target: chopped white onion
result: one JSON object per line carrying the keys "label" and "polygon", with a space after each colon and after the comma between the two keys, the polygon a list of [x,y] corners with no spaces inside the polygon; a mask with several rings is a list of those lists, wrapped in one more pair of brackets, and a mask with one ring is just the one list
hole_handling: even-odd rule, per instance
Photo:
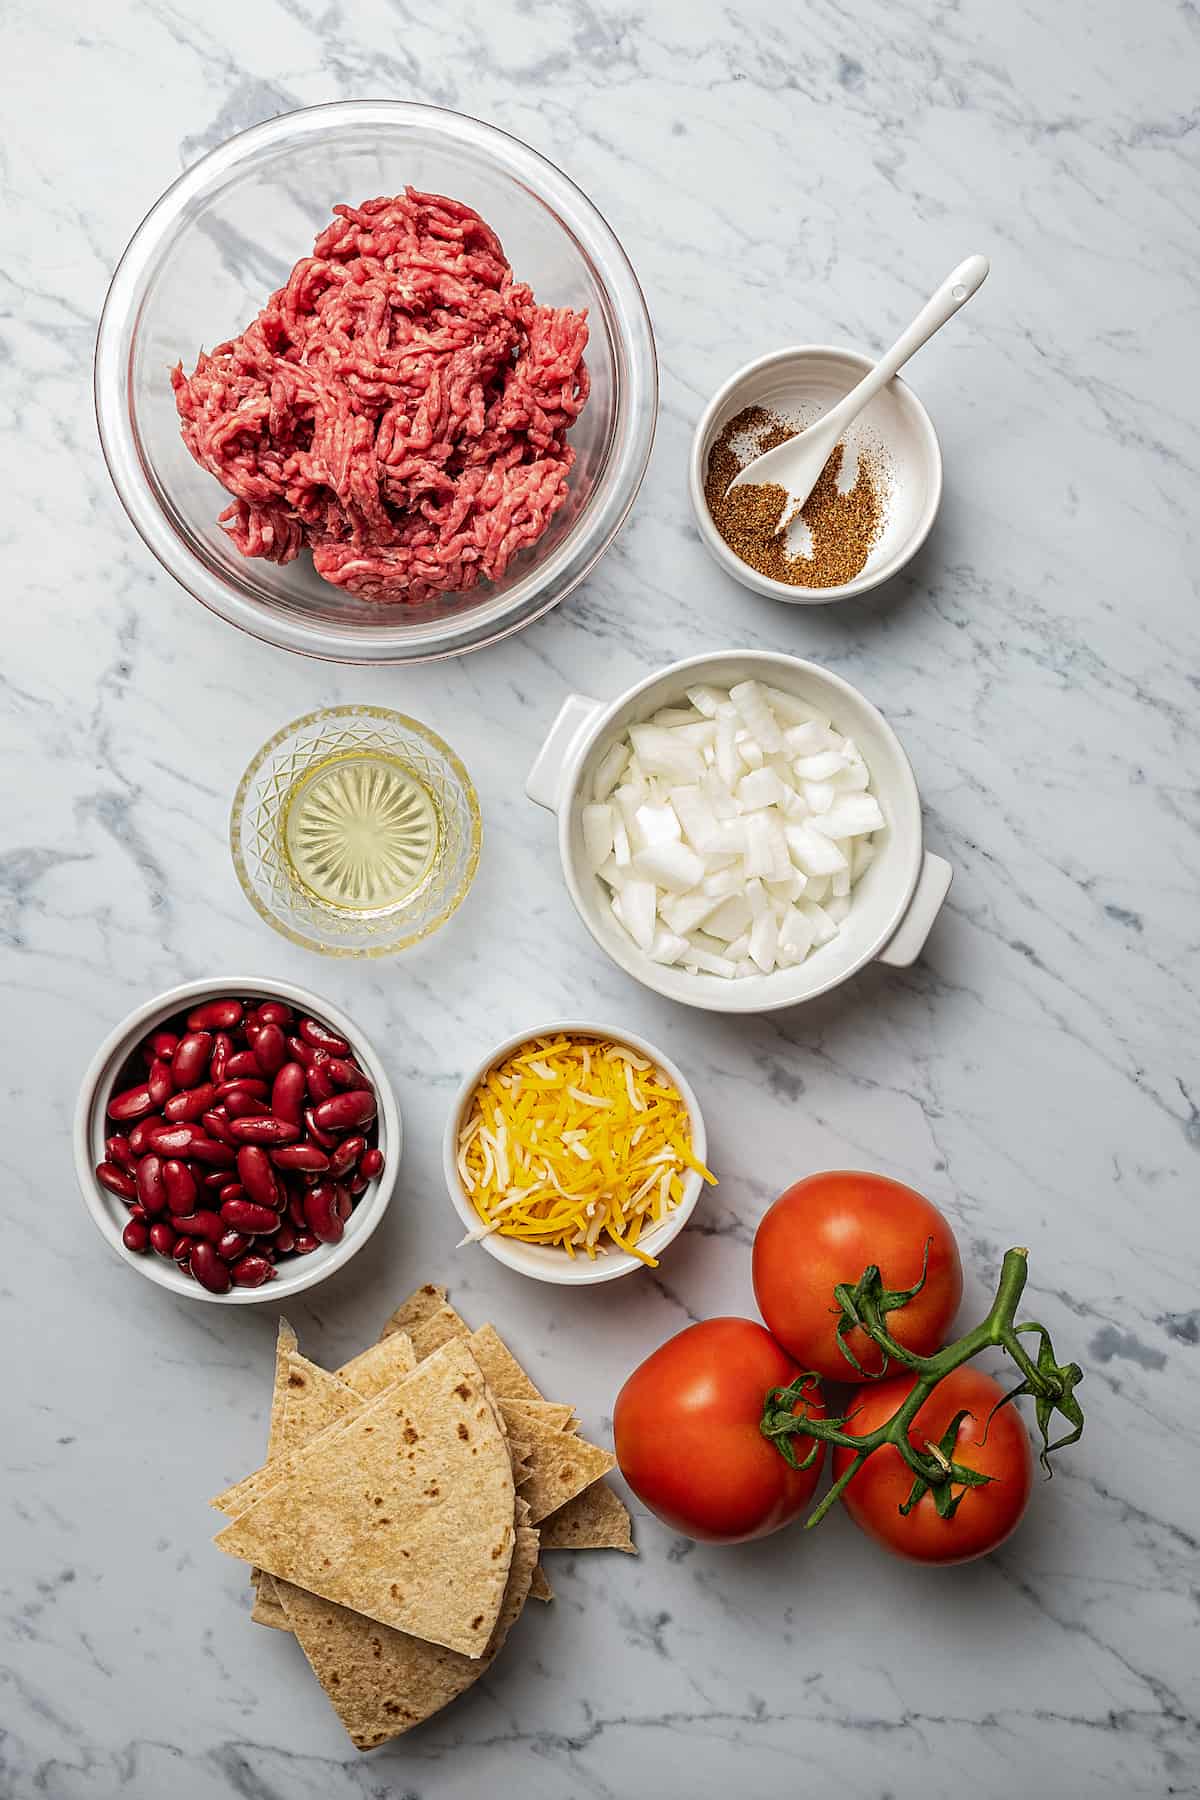
{"label": "chopped white onion", "polygon": [[877,853],[872,835],[886,826],[860,749],[801,700],[753,680],[725,692],[708,684],[687,690],[686,703],[664,706],[605,751],[592,781],[592,802],[581,809],[585,861],[611,893],[612,915],[652,961],[724,979],[746,978],[797,965],[834,938],[851,909],[854,887]]}
{"label": "chopped white onion", "polygon": [[609,804],[597,803],[583,807],[582,815],[582,828],[586,853],[589,866],[593,872],[598,872],[608,860],[613,848],[613,836],[614,818],[613,809]]}

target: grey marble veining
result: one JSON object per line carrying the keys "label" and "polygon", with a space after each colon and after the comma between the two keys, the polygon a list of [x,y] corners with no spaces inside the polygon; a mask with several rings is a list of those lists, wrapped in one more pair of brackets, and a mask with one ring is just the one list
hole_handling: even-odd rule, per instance
{"label": "grey marble veining", "polygon": [[[118,0],[105,7],[5,7],[4,579],[9,625],[0,688],[5,765],[0,930],[6,955],[3,1574],[0,1604],[0,1793],[18,1800],[336,1800],[778,1795],[1112,1797],[1200,1795],[1200,1441],[1197,703],[1197,9],[1183,0],[748,4],[377,0]],[[259,1459],[272,1319],[175,1304],[106,1255],[77,1201],[67,1139],[79,1073],[96,1040],[137,1000],[183,978],[234,967],[307,982],[353,1012],[385,1048],[409,1127],[401,1190],[371,1252],[293,1313],[307,1350],[332,1363],[359,1345],[415,1279],[446,1278],[468,1316],[491,1317],[596,1434],[632,1361],[692,1317],[752,1309],[747,1245],[763,1205],[800,1172],[851,1163],[909,1179],[948,1209],[970,1261],[968,1304],[978,1306],[1006,1244],[1032,1246],[1031,1303],[1086,1372],[1087,1432],[1001,1553],[967,1569],[928,1574],[882,1558],[843,1521],[736,1550],[693,1547],[639,1516],[642,1559],[555,1558],[556,1605],[527,1613],[495,1671],[465,1701],[390,1751],[356,1757],[286,1638],[251,1627],[240,1569],[212,1549],[206,1497]],[[629,527],[583,589],[553,616],[497,649],[420,671],[362,672],[311,665],[238,637],[175,589],[129,530],[104,474],[90,406],[90,347],[109,273],[135,222],[178,170],[233,131],[295,104],[384,94],[440,102],[493,119],[563,164],[614,222],[645,284],[663,359],[662,419],[650,473]],[[677,654],[736,643],[798,650],[858,682],[893,719],[918,768],[932,846],[954,862],[957,880],[924,959],[789,1015],[738,1023],[678,1010],[626,981],[583,934],[561,887],[548,819],[522,799],[522,775],[564,691],[614,691]],[[910,371],[942,434],[948,483],[940,525],[916,564],[873,598],[830,610],[782,609],[726,581],[691,532],[682,483],[690,425],[719,378],[788,338],[882,348],[948,266],[974,248],[993,256],[990,283]],[[443,1108],[464,1064],[492,1039],[565,1009],[645,1030],[685,1064],[705,1104],[721,1187],[654,1277],[564,1298],[462,1251],[438,1171]],[[367,967],[319,963],[265,930],[240,897],[224,843],[228,802],[242,766],[272,728],[310,707],[359,697],[408,708],[448,734],[479,781],[488,841],[473,899],[448,929],[409,958]]]}

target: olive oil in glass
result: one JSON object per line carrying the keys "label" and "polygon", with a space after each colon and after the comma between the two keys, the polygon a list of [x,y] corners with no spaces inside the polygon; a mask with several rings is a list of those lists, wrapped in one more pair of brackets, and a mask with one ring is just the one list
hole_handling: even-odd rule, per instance
{"label": "olive oil in glass", "polygon": [[385,751],[365,748],[335,752],[302,775],[286,797],[281,824],[282,843],[294,877],[321,906],[364,917],[381,917],[408,904],[428,881],[436,865],[442,837],[440,808],[428,788],[406,761]]}

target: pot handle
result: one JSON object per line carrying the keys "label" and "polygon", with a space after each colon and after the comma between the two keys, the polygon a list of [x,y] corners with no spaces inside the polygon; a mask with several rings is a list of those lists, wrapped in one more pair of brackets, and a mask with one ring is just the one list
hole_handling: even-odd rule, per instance
{"label": "pot handle", "polygon": [[893,936],[878,954],[876,960],[887,965],[904,968],[913,964],[921,952],[950,887],[953,876],[952,866],[941,857],[924,851],[922,868],[910,906]]}
{"label": "pot handle", "polygon": [[537,754],[525,782],[525,793],[534,802],[551,811],[557,811],[562,775],[570,749],[581,732],[604,708],[603,703],[583,695],[572,693],[563,702],[546,738]]}

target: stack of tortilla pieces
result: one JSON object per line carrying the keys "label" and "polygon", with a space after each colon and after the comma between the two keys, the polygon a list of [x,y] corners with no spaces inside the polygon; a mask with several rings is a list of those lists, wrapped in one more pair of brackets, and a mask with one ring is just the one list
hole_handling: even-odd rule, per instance
{"label": "stack of tortilla pieces", "polygon": [[571,1406],[545,1400],[490,1324],[474,1332],[447,1302],[445,1290],[429,1285],[418,1290],[390,1317],[377,1343],[331,1374],[299,1353],[295,1332],[281,1319],[266,1464],[211,1502],[231,1520],[214,1540],[224,1551],[252,1564],[255,1621],[293,1633],[357,1748],[370,1750],[429,1718],[473,1684],[489,1668],[529,1597],[553,1599],[539,1556],[543,1550],[611,1549],[634,1553],[628,1511],[604,1479],[614,1457],[579,1436]]}

